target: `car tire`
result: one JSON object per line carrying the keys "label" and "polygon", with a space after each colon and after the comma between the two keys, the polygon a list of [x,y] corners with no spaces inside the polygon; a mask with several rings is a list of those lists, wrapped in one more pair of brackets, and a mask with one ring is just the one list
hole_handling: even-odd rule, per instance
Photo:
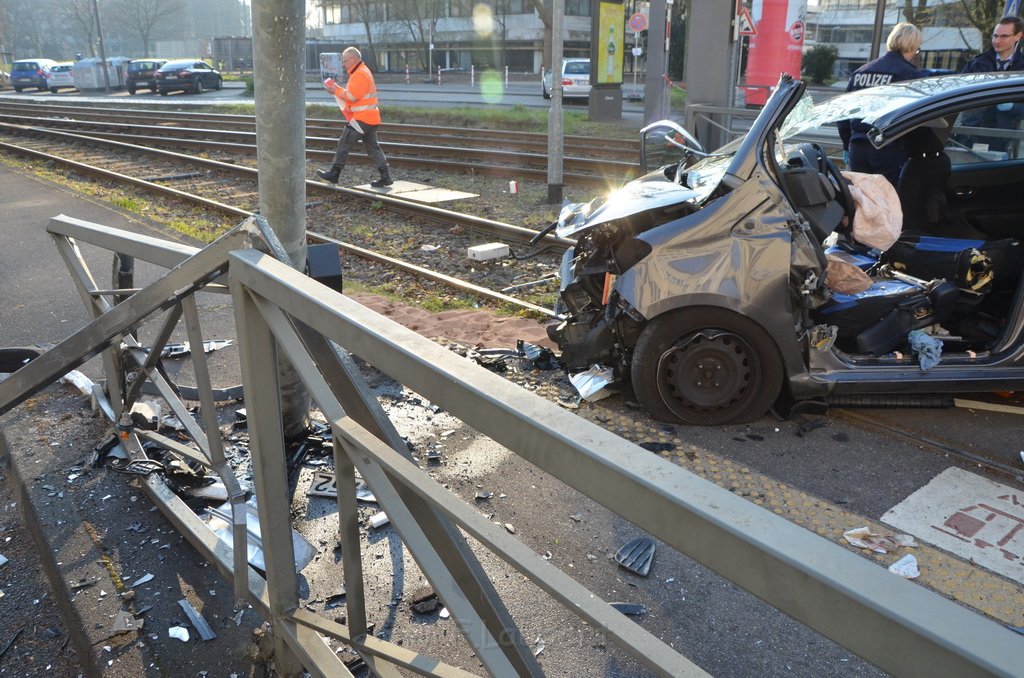
{"label": "car tire", "polygon": [[128,91],[129,95],[134,95],[136,92],[136,88],[134,87],[128,87]]}
{"label": "car tire", "polygon": [[16,93],[20,93],[22,90],[22,88],[18,87],[14,87],[14,89]]}
{"label": "car tire", "polygon": [[552,99],[551,98],[551,94],[542,84],[542,95],[543,99],[548,100]]}
{"label": "car tire", "polygon": [[41,92],[43,91],[47,91],[48,89],[47,85],[37,86],[37,90]]}
{"label": "car tire", "polygon": [[749,422],[764,414],[780,394],[784,377],[782,361],[775,343],[762,327],[750,319],[725,309],[704,307],[678,309],[659,316],[644,329],[634,349],[631,370],[631,380],[636,398],[654,418],[662,421],[698,425],[715,425]]}
{"label": "car tire", "polygon": [[58,88],[54,87],[50,87],[52,88],[49,88],[49,91],[54,94],[58,93]]}
{"label": "car tire", "polygon": [[223,87],[223,82],[222,78],[218,76],[214,89],[217,91],[221,91]]}
{"label": "car tire", "polygon": [[160,96],[166,96],[168,95],[168,91],[166,90],[161,90],[158,90]]}
{"label": "car tire", "polygon": [[194,89],[196,94],[202,94],[204,91],[204,85],[201,77],[196,80],[195,88]]}

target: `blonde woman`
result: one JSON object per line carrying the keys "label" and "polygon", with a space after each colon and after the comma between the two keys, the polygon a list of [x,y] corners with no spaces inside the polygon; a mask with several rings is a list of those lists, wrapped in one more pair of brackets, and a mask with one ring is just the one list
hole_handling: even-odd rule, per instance
{"label": "blonde woman", "polygon": [[[866,64],[853,73],[848,84],[847,92],[923,77],[923,73],[910,61],[918,54],[922,40],[918,27],[908,23],[898,23],[887,38],[887,53],[879,58]],[[894,186],[907,156],[901,144],[891,144],[883,149],[874,149],[867,137],[868,127],[858,119],[839,121],[839,132],[843,142],[844,153],[848,158],[848,168],[854,171],[885,175]]]}

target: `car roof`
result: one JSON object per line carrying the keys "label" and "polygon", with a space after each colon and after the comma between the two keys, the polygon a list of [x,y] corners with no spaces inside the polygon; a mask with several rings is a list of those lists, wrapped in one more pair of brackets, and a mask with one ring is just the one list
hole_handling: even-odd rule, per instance
{"label": "car roof", "polygon": [[167,61],[164,66],[180,67],[182,66],[189,65],[189,66],[202,61],[202,59],[194,58],[196,59],[178,59]]}
{"label": "car roof", "polygon": [[900,137],[918,125],[958,111],[1000,103],[1008,97],[1018,100],[1024,97],[1024,72],[1002,72],[948,75],[906,81],[845,93],[804,111],[797,111],[790,115],[781,132],[785,138],[827,123],[847,119],[860,119],[873,127],[869,135],[875,144],[880,146]]}

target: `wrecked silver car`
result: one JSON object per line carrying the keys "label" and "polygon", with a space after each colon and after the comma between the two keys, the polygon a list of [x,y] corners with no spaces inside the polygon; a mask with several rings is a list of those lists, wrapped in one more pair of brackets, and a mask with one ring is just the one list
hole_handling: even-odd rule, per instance
{"label": "wrecked silver car", "polygon": [[[1021,298],[1021,270],[1024,265],[1024,161],[1019,118],[1012,129],[985,122],[989,110],[1024,112],[1024,77],[1016,74],[974,74],[929,78],[845,94],[814,106],[803,83],[786,75],[746,135],[709,155],[680,127],[667,121],[643,129],[645,172],[653,157],[667,163],[605,197],[565,207],[551,230],[577,241],[563,262],[558,322],[548,329],[570,374],[602,365],[631,387],[638,401],[658,420],[708,425],[750,421],[776,404],[783,411],[800,401],[867,394],[926,394],[1024,389],[1024,303]],[[896,204],[872,211],[897,222],[893,240],[880,245],[859,242],[852,226],[858,219],[851,174],[844,174],[813,139],[835,137],[824,124],[857,117],[870,125],[873,145],[904,144],[910,156],[895,191],[884,181]]]}

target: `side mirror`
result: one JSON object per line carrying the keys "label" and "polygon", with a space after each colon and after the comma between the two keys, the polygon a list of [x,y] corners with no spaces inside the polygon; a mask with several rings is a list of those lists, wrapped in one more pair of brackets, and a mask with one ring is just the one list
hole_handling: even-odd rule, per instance
{"label": "side mirror", "polygon": [[677,123],[667,120],[663,120],[648,125],[641,130],[641,169],[645,173],[666,165],[684,162],[689,164],[699,157],[708,157],[699,141]]}

